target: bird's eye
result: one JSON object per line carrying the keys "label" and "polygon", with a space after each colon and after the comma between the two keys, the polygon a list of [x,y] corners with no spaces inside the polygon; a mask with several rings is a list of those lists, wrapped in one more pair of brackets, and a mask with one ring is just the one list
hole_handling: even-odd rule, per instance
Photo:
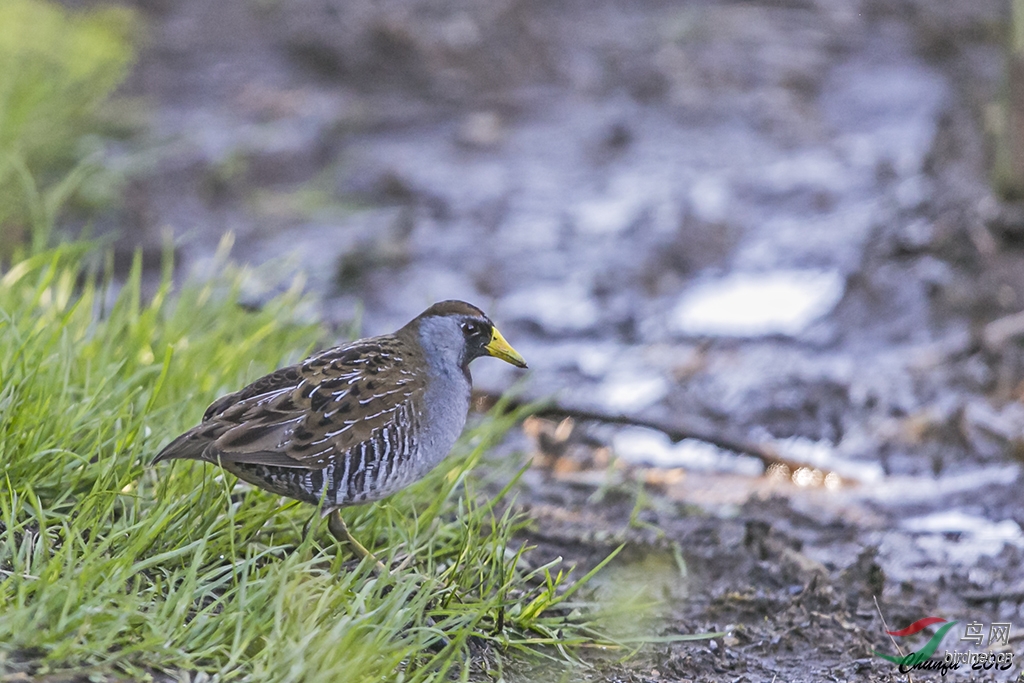
{"label": "bird's eye", "polygon": [[477,335],[480,331],[479,325],[473,322],[470,321],[463,323],[462,328],[467,335]]}

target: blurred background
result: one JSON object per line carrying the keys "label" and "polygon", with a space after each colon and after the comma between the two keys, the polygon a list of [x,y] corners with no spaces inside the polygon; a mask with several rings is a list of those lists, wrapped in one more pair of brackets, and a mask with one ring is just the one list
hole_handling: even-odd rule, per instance
{"label": "blurred background", "polygon": [[[13,151],[0,171],[0,254],[31,234],[34,192],[67,232],[109,238],[123,270],[137,249],[155,275],[169,242],[180,278],[208,276],[224,234],[234,234],[233,258],[253,266],[247,296],[255,307],[303,273],[316,316],[345,337],[391,331],[437,300],[456,297],[483,307],[530,364],[532,373],[515,387],[521,400],[550,400],[504,448],[536,455],[520,502],[537,520],[532,538],[565,555],[598,553],[624,535],[647,575],[659,572],[658,548],[681,549],[691,579],[666,583],[680,630],[749,624],[723,646],[665,651],[652,670],[706,673],[759,667],[784,633],[822,609],[842,616],[816,623],[814,641],[834,643],[794,664],[789,677],[826,664],[856,675],[868,643],[885,644],[873,597],[899,626],[938,610],[946,617],[1024,625],[1020,477],[1024,432],[1024,13],[1008,0],[547,0],[140,0],[116,4],[6,0],[0,7],[0,144]],[[498,363],[479,362],[472,368],[484,405],[510,387],[516,373]]]}

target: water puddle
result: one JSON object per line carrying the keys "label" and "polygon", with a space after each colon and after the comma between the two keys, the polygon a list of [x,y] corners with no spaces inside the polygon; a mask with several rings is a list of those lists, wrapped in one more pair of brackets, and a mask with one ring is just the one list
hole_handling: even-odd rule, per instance
{"label": "water puddle", "polygon": [[800,334],[814,321],[829,313],[841,299],[844,289],[844,278],[836,271],[798,270],[781,270],[763,273],[732,273],[716,280],[699,283],[685,292],[673,313],[673,322],[675,330],[688,335],[755,337],[778,334],[791,336]]}

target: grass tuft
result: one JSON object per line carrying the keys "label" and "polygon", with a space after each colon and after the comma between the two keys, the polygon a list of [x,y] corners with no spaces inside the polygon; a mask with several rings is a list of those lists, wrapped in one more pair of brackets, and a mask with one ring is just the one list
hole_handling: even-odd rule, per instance
{"label": "grass tuft", "polygon": [[134,56],[132,39],[138,29],[135,14],[123,7],[100,6],[84,11],[71,11],[45,0],[3,0],[0,4],[0,258],[15,257],[21,242],[30,237],[35,251],[46,244],[55,215],[93,170],[87,161],[80,135],[90,128],[99,107],[126,76]]}
{"label": "grass tuft", "polygon": [[315,510],[248,486],[213,466],[188,461],[149,466],[160,445],[198,421],[210,400],[324,344],[322,330],[293,318],[301,297],[297,287],[255,312],[238,305],[243,272],[225,265],[221,279],[171,292],[169,269],[154,295],[143,298],[140,259],[119,288],[97,276],[88,245],[66,244],[25,257],[0,274],[0,671],[26,671],[32,675],[70,669],[99,678],[204,672],[224,681],[396,680],[413,682],[477,676],[481,652],[532,652],[572,661],[574,644],[607,642],[568,600],[575,591],[557,561],[531,568],[513,534],[526,522],[502,504],[515,480],[496,498],[476,494],[472,468],[521,415],[495,412],[461,440],[456,452],[422,482],[378,505],[349,509],[344,513],[353,533],[398,571],[375,577],[371,562],[355,563],[331,541],[322,526],[306,537],[301,530]]}

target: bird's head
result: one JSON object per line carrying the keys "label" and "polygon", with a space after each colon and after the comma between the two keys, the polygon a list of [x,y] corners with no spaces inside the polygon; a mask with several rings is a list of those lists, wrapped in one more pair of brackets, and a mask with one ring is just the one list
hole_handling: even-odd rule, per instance
{"label": "bird's head", "polygon": [[452,362],[465,369],[472,360],[484,356],[496,357],[520,368],[526,368],[527,364],[521,355],[511,347],[489,318],[478,308],[462,301],[450,300],[434,304],[412,321],[408,326],[414,326],[425,352]]}

